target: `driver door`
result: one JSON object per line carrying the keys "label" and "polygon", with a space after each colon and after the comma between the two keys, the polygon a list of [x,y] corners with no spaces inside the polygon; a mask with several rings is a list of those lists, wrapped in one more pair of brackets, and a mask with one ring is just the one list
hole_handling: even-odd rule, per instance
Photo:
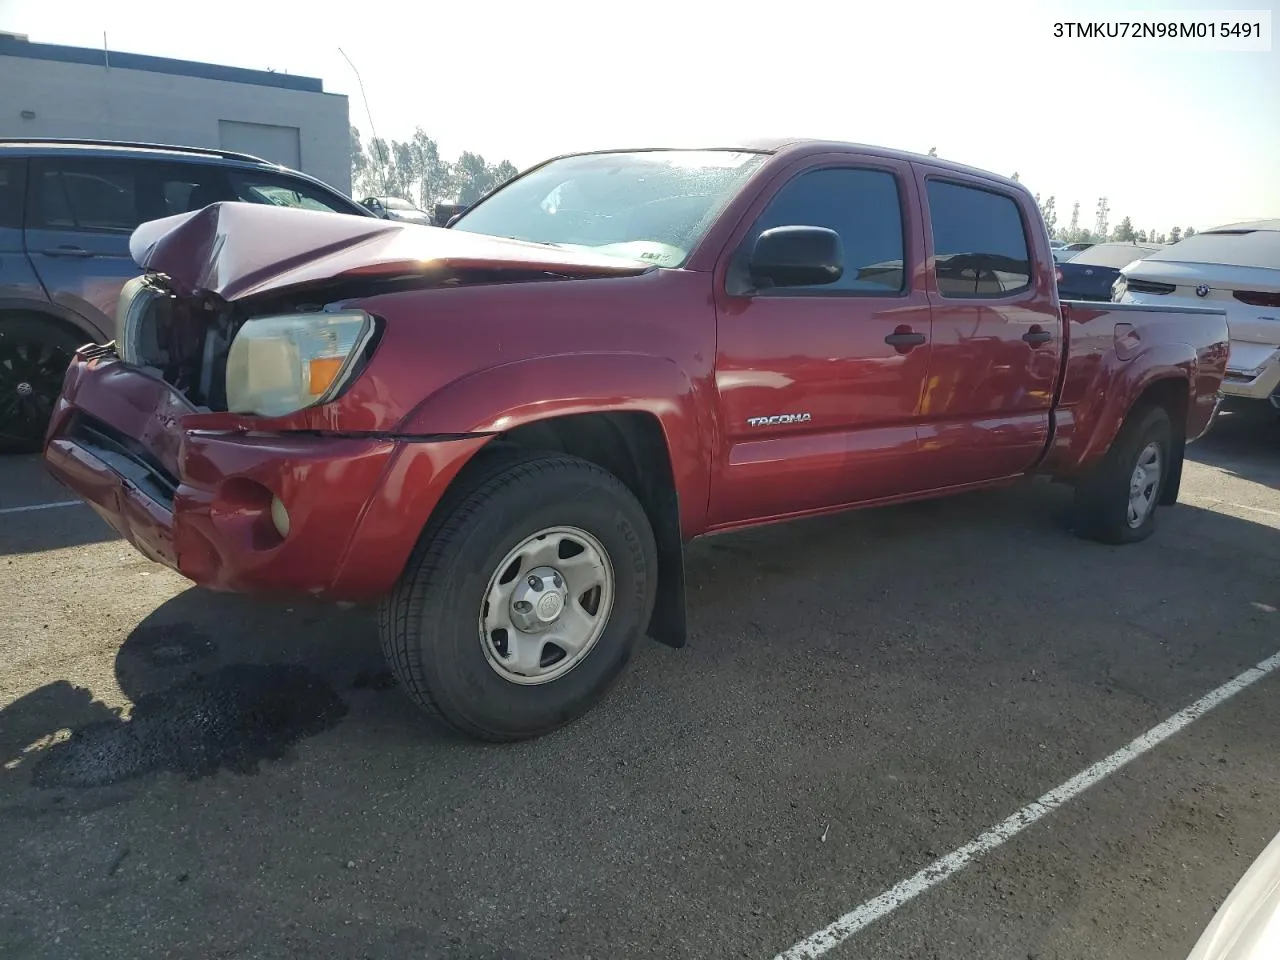
{"label": "driver door", "polygon": [[[915,279],[924,261],[923,233],[909,164],[880,158],[829,155],[783,172],[749,215],[716,279],[718,338],[716,377],[723,440],[713,469],[710,520],[720,526],[889,497],[927,487],[914,468],[918,457],[917,421],[929,363],[931,331],[930,303]],[[754,290],[746,265],[755,240],[765,229],[786,225],[821,226],[837,231],[842,241],[844,270],[837,282],[815,286]]]}

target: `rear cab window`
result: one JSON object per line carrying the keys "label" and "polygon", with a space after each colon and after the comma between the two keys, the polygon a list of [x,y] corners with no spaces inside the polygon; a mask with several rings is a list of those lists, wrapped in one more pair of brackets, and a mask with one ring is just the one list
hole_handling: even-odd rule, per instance
{"label": "rear cab window", "polygon": [[926,182],[934,253],[935,274],[938,293],[945,298],[1000,298],[1029,290],[1031,286],[1031,258],[1028,240],[1019,204],[1009,195],[980,187],[930,177]]}

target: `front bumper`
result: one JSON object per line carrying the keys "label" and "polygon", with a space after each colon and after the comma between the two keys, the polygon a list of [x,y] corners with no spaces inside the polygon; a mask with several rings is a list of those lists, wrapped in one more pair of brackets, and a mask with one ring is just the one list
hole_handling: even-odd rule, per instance
{"label": "front bumper", "polygon": [[[93,347],[79,351],[70,368],[46,438],[45,462],[50,472],[89,504],[144,555],[213,590],[294,594],[345,600],[370,600],[387,593],[397,580],[427,518],[457,471],[487,438],[426,442],[376,437],[252,433],[199,429],[201,414],[165,382]],[[284,533],[272,518],[272,498],[278,498],[289,515]]]}

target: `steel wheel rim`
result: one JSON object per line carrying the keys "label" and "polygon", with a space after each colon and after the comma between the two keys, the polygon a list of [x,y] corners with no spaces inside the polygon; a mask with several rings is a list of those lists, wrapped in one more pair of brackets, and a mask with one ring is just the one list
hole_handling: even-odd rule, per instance
{"label": "steel wheel rim", "polygon": [[0,436],[14,440],[33,442],[41,441],[72,356],[55,344],[38,338],[15,342],[0,336]]}
{"label": "steel wheel rim", "polygon": [[1153,440],[1145,446],[1138,457],[1130,477],[1127,513],[1127,522],[1129,527],[1135,529],[1143,524],[1154,508],[1158,494],[1162,471],[1162,455],[1160,445]]}
{"label": "steel wheel rim", "polygon": [[490,667],[503,679],[520,685],[534,685],[555,681],[583,662],[598,642],[608,623],[615,595],[615,575],[606,549],[594,535],[574,526],[548,527],[527,537],[507,553],[491,575],[481,601],[478,629],[481,648]]}

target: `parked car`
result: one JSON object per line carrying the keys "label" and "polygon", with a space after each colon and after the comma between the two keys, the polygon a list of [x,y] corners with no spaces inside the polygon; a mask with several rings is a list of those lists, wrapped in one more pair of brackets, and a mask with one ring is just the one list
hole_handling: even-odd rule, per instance
{"label": "parked car", "polygon": [[1225,310],[1231,334],[1230,356],[1222,392],[1227,397],[1271,403],[1280,411],[1280,219],[1236,223],[1201,232],[1153,253],[1122,269],[1112,296],[1118,302],[1154,305],[1202,306]]}
{"label": "parked car", "polygon": [[77,345],[112,338],[116,299],[125,281],[139,274],[128,248],[130,233],[142,222],[194,210],[218,201],[236,201],[365,215],[369,212],[314,177],[248,155],[213,149],[104,141],[0,140],[0,452],[38,452],[65,369]]}
{"label": "parked car", "polygon": [[432,223],[432,219],[429,214],[416,207],[408,201],[397,197],[368,197],[361,201],[361,205],[380,218],[398,221],[428,225]]}
{"label": "parked car", "polygon": [[1067,261],[1059,263],[1055,269],[1059,295],[1062,299],[1112,301],[1113,287],[1121,268],[1158,250],[1161,246],[1132,242],[1109,242],[1092,245],[1087,249],[1076,253]]}
{"label": "parked car", "polygon": [[584,712],[620,674],[642,632],[676,647],[686,642],[683,545],[694,537],[772,521],[998,486],[1038,472],[1075,484],[1075,532],[1106,543],[1132,543],[1152,534],[1159,505],[1177,501],[1184,447],[1210,426],[1226,361],[1227,329],[1222,312],[1059,302],[1044,228],[1031,194],[1015,181],[932,158],[847,144],[793,141],[730,149],[616,151],[557,157],[507,182],[445,230],[227,203],[141,226],[131,246],[146,274],[121,296],[121,340],[78,350],[50,425],[46,466],[146,555],[213,589],[379,602],[383,650],[406,693],[430,715],[473,737],[502,741],[541,734]]}
{"label": "parked car", "polygon": [[1280,955],[1280,835],[1277,835],[1251,865],[1221,905],[1197,942],[1187,960],[1271,960]]}

